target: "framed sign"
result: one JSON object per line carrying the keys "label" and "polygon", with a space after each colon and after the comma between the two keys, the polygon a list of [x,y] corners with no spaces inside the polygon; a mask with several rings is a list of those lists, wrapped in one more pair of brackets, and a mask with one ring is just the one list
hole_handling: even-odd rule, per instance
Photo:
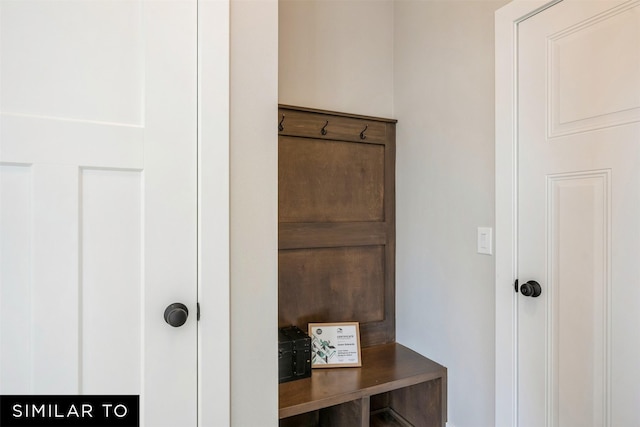
{"label": "framed sign", "polygon": [[340,323],[310,323],[308,327],[311,340],[311,362],[312,368],[353,367],[361,367],[361,356],[359,326],[359,322],[342,322]]}

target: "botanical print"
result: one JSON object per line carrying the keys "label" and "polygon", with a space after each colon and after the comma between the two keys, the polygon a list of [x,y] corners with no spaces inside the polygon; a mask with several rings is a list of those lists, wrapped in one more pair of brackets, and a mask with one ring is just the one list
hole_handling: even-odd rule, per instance
{"label": "botanical print", "polygon": [[312,362],[312,366],[317,367],[342,366],[360,366],[360,352],[358,324],[354,322],[350,323],[321,323],[309,325],[309,334],[311,338]]}
{"label": "botanical print", "polygon": [[319,327],[313,335],[312,340],[312,354],[313,352],[312,364],[328,364],[335,357],[337,353],[334,346],[332,345],[330,340],[324,340],[317,335],[318,331],[322,335],[323,330]]}

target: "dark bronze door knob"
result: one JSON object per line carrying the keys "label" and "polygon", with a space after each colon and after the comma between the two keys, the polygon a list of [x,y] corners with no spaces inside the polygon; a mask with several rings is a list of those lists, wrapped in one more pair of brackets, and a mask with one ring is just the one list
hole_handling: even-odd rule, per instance
{"label": "dark bronze door knob", "polygon": [[541,287],[539,283],[535,281],[529,281],[520,286],[520,291],[524,296],[537,297],[541,295],[542,291],[541,292]]}
{"label": "dark bronze door knob", "polygon": [[173,303],[166,308],[164,312],[164,318],[166,322],[170,325],[174,327],[179,327],[183,325],[186,321],[188,317],[188,309],[184,304],[180,303]]}

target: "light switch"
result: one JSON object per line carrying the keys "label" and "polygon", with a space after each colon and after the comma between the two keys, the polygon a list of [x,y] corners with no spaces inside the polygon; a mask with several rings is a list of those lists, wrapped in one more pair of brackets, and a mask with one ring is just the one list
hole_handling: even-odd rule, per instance
{"label": "light switch", "polygon": [[477,253],[481,254],[493,255],[492,244],[492,228],[488,227],[478,227],[477,234]]}

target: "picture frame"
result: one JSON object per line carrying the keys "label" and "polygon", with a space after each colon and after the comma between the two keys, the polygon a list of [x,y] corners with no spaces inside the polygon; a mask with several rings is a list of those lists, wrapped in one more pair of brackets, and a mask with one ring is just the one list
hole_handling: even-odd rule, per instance
{"label": "picture frame", "polygon": [[337,323],[309,323],[308,328],[308,333],[311,339],[311,368],[357,367],[361,367],[361,352],[359,322],[339,322]]}

